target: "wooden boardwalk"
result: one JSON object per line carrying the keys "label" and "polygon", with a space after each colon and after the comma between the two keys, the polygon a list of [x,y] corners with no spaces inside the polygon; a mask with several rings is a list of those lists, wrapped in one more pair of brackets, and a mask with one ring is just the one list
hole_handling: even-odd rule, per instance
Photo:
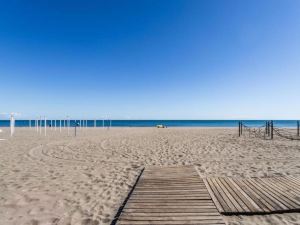
{"label": "wooden boardwalk", "polygon": [[204,181],[211,196],[219,212],[226,215],[233,214],[267,214],[272,213],[293,212],[300,211],[300,179],[293,177],[274,177],[270,178],[256,178],[246,179],[224,178],[206,178]]}
{"label": "wooden boardwalk", "polygon": [[159,168],[157,167],[144,170],[118,212],[111,225],[120,225],[124,224],[137,225],[147,224],[150,225],[170,224],[224,225],[221,214],[228,215],[251,214],[264,214],[288,212],[300,212],[300,178],[292,177],[253,178],[249,179],[225,178],[201,178],[193,167],[175,167]]}
{"label": "wooden boardwalk", "polygon": [[113,224],[122,224],[139,225],[146,224],[150,225],[169,224],[191,224],[198,225],[202,224],[211,225],[225,225],[220,214],[214,204],[209,194],[203,181],[199,176],[193,167],[169,167],[167,168],[154,168],[146,169],[141,176],[132,192],[123,206]]}

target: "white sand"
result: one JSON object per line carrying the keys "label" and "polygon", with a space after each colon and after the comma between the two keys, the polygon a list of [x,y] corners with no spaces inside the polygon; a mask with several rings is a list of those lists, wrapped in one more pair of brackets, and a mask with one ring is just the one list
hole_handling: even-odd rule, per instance
{"label": "white sand", "polygon": [[[176,165],[196,165],[203,176],[223,176],[246,177],[256,176],[261,177],[279,175],[300,175],[300,141],[279,140],[267,141],[245,136],[241,138],[237,138],[237,129],[187,128],[170,128],[166,129],[146,128],[113,128],[109,130],[99,128],[93,129],[80,130],[78,137],[67,137],[65,129],[62,134],[48,130],[47,137],[37,135],[34,129],[24,128],[17,128],[15,138],[10,138],[8,130],[4,129],[0,135],[0,139],[8,139],[0,142],[0,224],[7,225],[38,224],[73,225],[82,224],[86,225],[109,224],[115,213],[135,181],[136,177],[144,166],[157,165],[161,166]],[[291,224],[300,224],[300,212],[289,214],[277,214],[265,216],[237,216],[223,217],[228,224],[235,225],[272,224],[276,225]]]}

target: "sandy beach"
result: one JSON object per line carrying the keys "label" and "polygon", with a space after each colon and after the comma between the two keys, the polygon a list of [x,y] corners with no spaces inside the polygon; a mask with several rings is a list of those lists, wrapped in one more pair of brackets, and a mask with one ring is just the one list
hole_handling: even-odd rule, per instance
{"label": "sandy beach", "polygon": [[[169,128],[165,129],[149,128],[87,128],[78,130],[77,137],[73,137],[73,128],[68,137],[66,129],[61,132],[48,129],[47,136],[37,134],[33,128],[16,128],[15,137],[10,138],[8,129],[4,128],[0,136],[0,225],[7,225],[108,225],[134,183],[142,168],[148,166],[195,165],[203,176],[258,177],[265,177],[283,175],[291,175],[300,176],[300,142],[276,138],[272,140],[263,140],[245,135],[239,139],[236,128]],[[288,214],[276,214],[264,216],[224,216],[224,220],[230,225],[240,225],[269,224],[280,225],[287,224],[292,225],[300,224],[300,213],[290,213]]]}

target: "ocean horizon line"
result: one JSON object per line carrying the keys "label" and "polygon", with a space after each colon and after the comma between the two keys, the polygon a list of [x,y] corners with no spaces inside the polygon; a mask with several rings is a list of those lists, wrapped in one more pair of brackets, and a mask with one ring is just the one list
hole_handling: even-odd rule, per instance
{"label": "ocean horizon line", "polygon": [[[55,119],[51,120],[47,119],[46,124],[47,126],[58,127],[62,126],[63,127],[68,126],[74,127],[77,123],[77,126],[88,127],[154,127],[157,125],[163,125],[169,127],[237,127],[239,122],[242,121],[249,126],[260,126],[264,125],[267,120],[251,120],[253,119],[247,120],[189,120],[190,119],[182,120],[173,120],[169,119],[155,120],[143,120],[115,119],[103,119],[99,120],[91,119],[69,119],[71,120],[63,119]],[[27,120],[15,120],[15,127],[33,127],[37,125],[41,126],[45,126],[45,121],[43,118],[40,120],[33,119]],[[276,126],[281,127],[297,127],[297,120],[272,120]],[[10,120],[0,120],[0,127],[10,127]]]}

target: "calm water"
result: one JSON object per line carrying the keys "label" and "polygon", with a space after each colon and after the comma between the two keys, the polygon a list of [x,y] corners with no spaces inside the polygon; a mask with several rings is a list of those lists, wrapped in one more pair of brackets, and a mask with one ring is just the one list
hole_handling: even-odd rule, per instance
{"label": "calm water", "polygon": [[[111,122],[111,126],[116,127],[153,127],[158,124],[162,124],[171,127],[237,127],[239,120],[112,120]],[[297,120],[274,120],[274,125],[281,127],[296,127]],[[260,126],[265,124],[265,120],[243,120],[244,123],[249,126]],[[16,127],[29,127],[29,120],[16,120]],[[110,125],[110,121],[106,120],[103,123],[103,120],[96,120],[96,127],[108,126]],[[0,127],[8,127],[10,124],[9,120],[0,120]],[[87,127],[94,127],[94,120],[87,120]],[[74,127],[75,123],[75,120],[71,120],[70,124]],[[31,126],[35,126],[35,120],[31,120]],[[66,125],[66,121],[62,120],[62,126]],[[60,120],[56,120],[57,127],[59,126]],[[47,125],[51,124],[51,120],[47,120]],[[52,120],[53,127],[55,120]],[[79,123],[79,119],[76,122]],[[42,121],[42,125],[45,123]]]}

